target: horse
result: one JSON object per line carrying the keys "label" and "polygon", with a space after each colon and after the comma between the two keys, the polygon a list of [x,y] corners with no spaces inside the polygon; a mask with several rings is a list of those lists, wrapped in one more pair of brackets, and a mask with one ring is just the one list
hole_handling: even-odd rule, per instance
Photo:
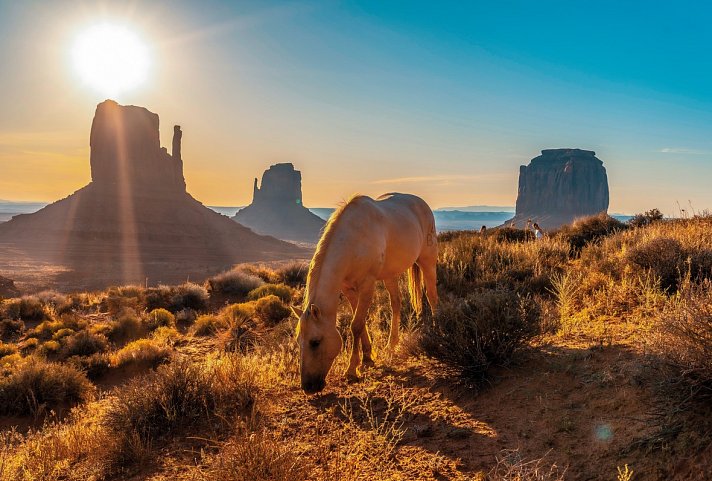
{"label": "horse", "polygon": [[393,349],[398,345],[401,303],[398,279],[403,272],[408,271],[408,288],[411,305],[418,316],[422,313],[424,289],[432,314],[439,303],[436,287],[437,238],[433,213],[425,201],[414,195],[398,193],[387,193],[375,199],[361,195],[355,195],[332,214],[324,229],[309,267],[302,309],[292,308],[299,321],[297,328],[297,340],[300,350],[300,367],[301,387],[308,394],[319,392],[325,387],[326,377],[343,346],[343,341],[336,325],[336,318],[341,292],[348,299],[353,313],[351,328],[354,341],[347,376],[350,381],[358,380],[361,363],[359,348],[363,349],[364,365],[373,365],[372,345],[366,324],[367,313],[372,301],[376,282],[382,280],[389,294],[392,310],[388,349]]}

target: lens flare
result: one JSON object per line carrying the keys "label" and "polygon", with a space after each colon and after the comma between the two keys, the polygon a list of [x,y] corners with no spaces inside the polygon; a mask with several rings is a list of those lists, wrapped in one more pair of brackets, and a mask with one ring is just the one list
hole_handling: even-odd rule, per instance
{"label": "lens flare", "polygon": [[103,23],[88,28],[79,34],[75,39],[72,50],[72,61],[79,76],[86,85],[104,95],[115,96],[127,90],[133,89],[143,83],[146,79],[149,68],[149,53],[145,44],[137,34],[125,26]]}

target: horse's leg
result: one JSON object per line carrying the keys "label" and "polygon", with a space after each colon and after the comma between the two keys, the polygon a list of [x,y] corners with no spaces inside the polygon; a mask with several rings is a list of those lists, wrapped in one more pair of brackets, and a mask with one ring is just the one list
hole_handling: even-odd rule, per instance
{"label": "horse's leg", "polygon": [[[363,352],[363,366],[372,366],[375,364],[373,360],[371,340],[368,331],[368,323],[366,322],[360,338],[361,347]],[[343,291],[348,300],[352,310],[352,314],[355,315],[358,302],[358,294],[356,290],[351,289]]]}
{"label": "horse's leg", "polygon": [[423,275],[426,292],[426,296],[428,300],[432,314],[435,314],[439,302],[436,283],[436,259],[431,260],[429,258],[427,261],[419,262]]}
{"label": "horse's leg", "polygon": [[394,350],[398,344],[399,336],[399,330],[401,315],[401,297],[397,277],[383,281],[389,295],[392,311],[392,318],[389,337],[389,349]]}
{"label": "horse's leg", "polygon": [[351,327],[352,334],[354,339],[351,358],[347,374],[347,378],[353,380],[358,380],[358,368],[360,365],[360,355],[359,350],[361,337],[365,327],[367,314],[372,300],[375,286],[375,280],[364,281],[359,290],[356,311],[352,320]]}

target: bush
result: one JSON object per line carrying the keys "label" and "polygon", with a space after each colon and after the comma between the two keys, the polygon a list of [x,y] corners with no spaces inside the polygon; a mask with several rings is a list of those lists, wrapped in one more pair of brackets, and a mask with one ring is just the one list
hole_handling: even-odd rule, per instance
{"label": "bush", "polygon": [[643,227],[659,221],[663,220],[664,216],[656,207],[643,213],[639,213],[629,220],[628,224],[633,227]]}
{"label": "bush", "polygon": [[206,336],[214,334],[219,330],[227,328],[228,324],[223,318],[213,315],[203,315],[198,317],[194,324],[193,330],[193,334],[197,336]]}
{"label": "bush", "polygon": [[52,340],[48,340],[40,345],[38,350],[38,354],[46,357],[53,356],[59,352],[61,347],[60,342]]}
{"label": "bush", "polygon": [[676,239],[664,237],[655,237],[630,247],[626,253],[626,259],[628,263],[651,273],[660,279],[660,284],[663,290],[676,291],[680,277],[685,275],[686,268],[685,263],[686,256],[681,243]]}
{"label": "bush", "polygon": [[115,367],[130,366],[155,367],[169,359],[172,353],[171,348],[161,342],[150,339],[139,339],[128,344],[110,356],[111,365]]}
{"label": "bush", "polygon": [[0,338],[6,340],[11,338],[20,336],[25,330],[25,325],[23,321],[18,319],[3,319],[0,323]]}
{"label": "bush", "polygon": [[678,296],[670,302],[656,320],[654,326],[654,337],[653,348],[666,362],[678,369],[683,378],[695,385],[706,389],[708,395],[712,395],[712,281],[706,280],[699,284],[685,283],[682,287]]}
{"label": "bush", "polygon": [[172,313],[167,310],[162,308],[158,308],[151,311],[146,317],[144,323],[146,327],[150,332],[160,327],[166,326],[167,327],[176,327],[175,317]]}
{"label": "bush", "polygon": [[95,381],[102,377],[110,368],[110,358],[108,354],[103,352],[98,352],[88,356],[75,356],[69,357],[66,361],[66,363],[85,373],[88,379]]}
{"label": "bush", "polygon": [[66,296],[55,291],[49,290],[41,292],[35,295],[43,305],[50,308],[57,314],[63,314],[71,312],[74,306],[72,300]]}
{"label": "bush", "polygon": [[490,366],[506,364],[516,350],[526,344],[538,331],[538,312],[533,302],[511,291],[503,290],[490,290],[471,294],[465,298],[452,298],[444,300],[439,307],[432,324],[424,326],[421,341],[421,346],[425,353],[458,369],[466,376],[478,380],[482,379]]}
{"label": "bush", "polygon": [[298,288],[306,286],[306,282],[309,268],[309,264],[296,262],[277,270],[275,276],[278,282],[280,282],[294,288]]}
{"label": "bush", "polygon": [[562,239],[570,245],[574,252],[580,252],[587,244],[596,242],[605,237],[624,230],[628,227],[621,222],[605,213],[601,214],[577,219],[572,223],[561,227],[554,235]]}
{"label": "bush", "polygon": [[48,316],[41,301],[35,296],[23,296],[22,298],[9,301],[4,303],[4,317],[12,319],[18,319],[26,321],[43,321]]}
{"label": "bush", "polygon": [[255,314],[255,302],[250,302],[248,303],[240,303],[228,305],[220,311],[220,317],[229,325],[240,325],[245,321],[252,318]]}
{"label": "bush", "polygon": [[255,302],[255,316],[268,326],[274,326],[291,316],[291,310],[283,304],[279,297],[274,295],[270,295],[259,299]]}
{"label": "bush", "polygon": [[13,344],[8,344],[0,342],[0,358],[2,358],[9,355],[15,354],[18,350],[17,346]]}
{"label": "bush", "polygon": [[512,227],[501,227],[494,230],[494,238],[499,242],[516,242],[533,241],[535,238],[533,231],[523,229],[519,229]]}
{"label": "bush", "polygon": [[265,266],[261,265],[247,264],[239,267],[239,270],[247,274],[257,277],[261,279],[267,283],[273,283],[278,282],[277,273],[271,269]]}
{"label": "bush", "polygon": [[20,364],[8,377],[0,379],[0,413],[4,415],[36,415],[88,400],[92,395],[94,388],[83,373],[71,366],[64,364],[51,363],[36,358],[32,358]]}
{"label": "bush", "polygon": [[97,353],[104,353],[108,348],[108,341],[106,337],[102,335],[85,331],[81,331],[78,333],[73,335],[67,339],[61,353],[64,358],[75,356],[90,356]]}
{"label": "bush", "polygon": [[249,300],[255,300],[272,295],[277,296],[282,302],[287,303],[291,301],[294,294],[294,290],[285,284],[266,284],[249,292],[248,297]]}
{"label": "bush", "polygon": [[208,290],[211,296],[219,295],[229,297],[240,299],[244,299],[249,292],[264,284],[264,281],[258,277],[244,272],[238,269],[234,269],[220,274],[208,280]]}
{"label": "bush", "polygon": [[211,364],[201,365],[184,360],[160,367],[153,373],[141,378],[130,381],[117,396],[110,398],[104,418],[103,424],[115,442],[111,452],[107,454],[115,466],[122,469],[140,462],[143,454],[141,448],[157,441],[164,440],[190,427],[193,434],[200,426],[231,425],[234,415],[243,412],[247,413],[255,398],[256,386],[250,371],[236,358],[223,358]]}
{"label": "bush", "polygon": [[190,309],[200,311],[207,308],[209,297],[207,289],[200,285],[192,283],[186,283],[172,288],[173,292],[170,298],[169,310],[176,312],[186,309]]}
{"label": "bush", "polygon": [[143,325],[139,317],[132,310],[126,310],[115,320],[110,323],[106,334],[111,341],[117,343],[125,342],[139,337],[143,332]]}

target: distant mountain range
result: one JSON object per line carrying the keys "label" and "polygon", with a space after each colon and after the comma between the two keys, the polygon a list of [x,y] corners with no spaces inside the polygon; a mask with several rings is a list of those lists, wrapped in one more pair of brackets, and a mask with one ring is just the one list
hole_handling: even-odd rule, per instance
{"label": "distant mountain range", "polygon": [[[434,211],[438,231],[461,230],[477,230],[483,225],[489,228],[501,225],[513,217],[514,208],[510,206],[490,206],[483,205],[479,206],[449,207],[439,208]],[[29,202],[16,202],[0,200],[0,222],[8,221],[13,215],[34,212],[44,207],[47,203]],[[243,206],[207,206],[213,210],[229,217],[234,216]],[[318,207],[308,209],[326,221],[335,209]],[[612,214],[612,216],[624,222],[633,216],[621,214]]]}

